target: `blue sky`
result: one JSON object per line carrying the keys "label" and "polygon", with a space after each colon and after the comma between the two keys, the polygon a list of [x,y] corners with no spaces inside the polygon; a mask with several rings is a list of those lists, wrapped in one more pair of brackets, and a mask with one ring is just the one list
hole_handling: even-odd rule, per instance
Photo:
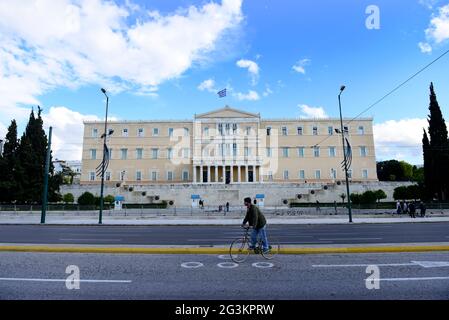
{"label": "blue sky", "polygon": [[[338,117],[337,95],[341,84],[348,86],[343,97],[344,116],[354,117],[376,100],[449,48],[449,1],[428,0],[364,1],[344,0],[290,1],[286,0],[144,1],[60,0],[59,7],[51,6],[34,10],[33,16],[46,21],[45,26],[26,19],[26,8],[36,1],[24,0],[24,5],[0,0],[1,55],[9,54],[0,68],[0,82],[8,92],[6,102],[0,104],[0,135],[13,116],[23,123],[29,108],[38,103],[43,107],[49,124],[55,125],[56,154],[63,158],[80,158],[82,119],[104,118],[104,100],[99,88],[104,87],[111,92],[110,114],[117,119],[191,119],[194,113],[201,113],[226,105],[253,112],[260,112],[263,117],[270,118],[325,116]],[[378,160],[397,158],[417,164],[422,162],[419,144],[428,111],[428,85],[433,80],[443,114],[447,116],[449,101],[449,54],[397,92],[365,114],[374,117],[376,143]],[[380,11],[380,29],[368,29],[366,8],[374,4]],[[58,15],[69,14],[62,20],[46,19],[45,14]],[[228,97],[219,100],[216,91],[228,88]],[[54,30],[57,23],[65,25],[59,30]]]}

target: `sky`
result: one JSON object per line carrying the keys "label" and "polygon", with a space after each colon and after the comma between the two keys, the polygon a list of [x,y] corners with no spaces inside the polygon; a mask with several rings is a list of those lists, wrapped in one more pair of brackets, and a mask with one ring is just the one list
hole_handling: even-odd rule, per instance
{"label": "sky", "polygon": [[[429,85],[432,80],[445,119],[449,119],[449,53],[380,103],[360,115],[369,106],[430,62],[449,49],[449,0],[322,0],[308,1],[286,0],[213,0],[204,1],[184,0],[24,0],[18,1],[0,0],[0,138],[4,136],[12,119],[18,120],[20,137],[32,109],[42,106],[45,126],[53,126],[53,157],[66,160],[81,160],[83,120],[104,120],[105,99],[99,88],[105,88],[110,94],[110,118],[116,120],[191,119],[196,114],[227,106],[260,114],[264,118],[290,118],[339,117],[337,93],[343,83],[347,88],[342,96],[343,116],[349,118],[360,116],[374,118],[374,133],[377,161],[396,159],[418,164],[423,163],[421,144],[423,128],[427,128]],[[217,92],[226,87],[226,98],[219,98]]]}

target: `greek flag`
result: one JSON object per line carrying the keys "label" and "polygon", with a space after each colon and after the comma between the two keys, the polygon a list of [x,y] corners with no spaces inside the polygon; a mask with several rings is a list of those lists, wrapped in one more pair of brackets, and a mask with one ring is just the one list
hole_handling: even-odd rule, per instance
{"label": "greek flag", "polygon": [[220,98],[226,97],[226,89],[224,89],[222,90],[217,93]]}

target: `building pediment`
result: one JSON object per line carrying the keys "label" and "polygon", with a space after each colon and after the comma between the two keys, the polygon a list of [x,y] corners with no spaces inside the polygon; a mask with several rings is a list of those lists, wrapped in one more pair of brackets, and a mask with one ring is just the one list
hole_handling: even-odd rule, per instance
{"label": "building pediment", "polygon": [[195,119],[216,118],[258,118],[261,116],[260,115],[239,110],[226,106],[226,107],[216,110],[201,114],[195,115]]}

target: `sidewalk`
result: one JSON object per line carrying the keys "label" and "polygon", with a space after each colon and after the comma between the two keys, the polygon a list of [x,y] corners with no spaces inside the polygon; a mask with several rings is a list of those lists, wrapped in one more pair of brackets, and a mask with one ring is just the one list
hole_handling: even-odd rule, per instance
{"label": "sidewalk", "polygon": [[[242,221],[242,217],[238,216],[206,216],[202,215],[186,216],[167,216],[147,215],[115,216],[103,215],[103,225],[128,225],[132,226],[153,225],[239,225]],[[269,225],[315,224],[348,224],[349,220],[347,215],[330,216],[284,216],[283,217],[266,215]],[[449,217],[441,215],[434,215],[423,218],[418,217],[414,219],[406,216],[396,217],[389,215],[378,216],[366,214],[367,215],[353,215],[353,224],[401,223],[449,222]],[[98,215],[78,216],[70,215],[62,215],[48,214],[46,218],[46,225],[98,225]],[[0,214],[0,225],[22,224],[35,225],[40,225],[40,214]]]}

